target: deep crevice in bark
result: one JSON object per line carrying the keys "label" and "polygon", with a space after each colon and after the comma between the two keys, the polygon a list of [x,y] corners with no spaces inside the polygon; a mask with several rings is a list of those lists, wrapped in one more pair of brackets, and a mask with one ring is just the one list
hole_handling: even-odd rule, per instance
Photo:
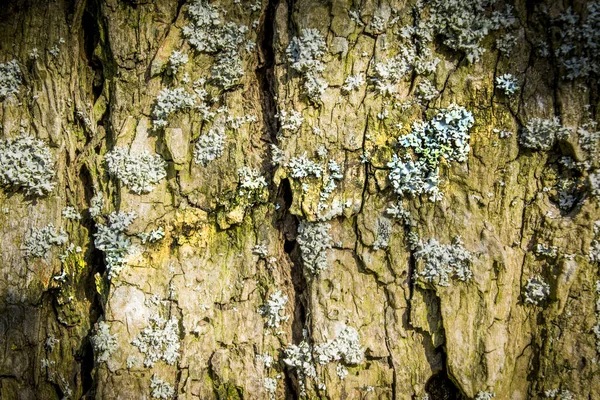
{"label": "deep crevice in bark", "polygon": [[448,375],[446,368],[446,356],[444,353],[444,367],[442,371],[432,376],[427,382],[425,386],[425,390],[431,400],[464,400],[465,398],[453,382]]}
{"label": "deep crevice in bark", "polygon": [[269,0],[265,10],[263,19],[257,34],[257,41],[259,45],[259,60],[260,64],[256,70],[256,76],[260,87],[262,114],[265,125],[265,129],[271,142],[277,144],[278,121],[275,117],[277,112],[274,89],[275,77],[274,73],[275,59],[273,45],[274,37],[275,13],[280,0]]}
{"label": "deep crevice in bark", "polygon": [[[283,201],[284,205],[283,216],[280,222],[279,228],[284,238],[284,250],[287,254],[291,262],[291,269],[290,274],[293,291],[294,313],[292,317],[292,343],[299,343],[304,339],[303,334],[307,321],[307,300],[305,295],[307,288],[307,282],[303,270],[299,247],[295,238],[298,223],[297,218],[289,213],[289,209],[293,201],[293,194],[290,183],[288,179],[283,179],[280,185],[279,192],[279,196]],[[299,398],[297,385],[298,385],[297,379],[293,371],[283,365],[285,392],[286,399],[292,399]]]}
{"label": "deep crevice in bark", "polygon": [[88,65],[94,73],[92,85],[93,103],[99,98],[103,90],[104,76],[102,64],[94,52],[100,41],[100,28],[98,22],[98,6],[95,0],[91,0],[86,3],[86,8],[82,16],[81,26],[83,49],[83,54]]}

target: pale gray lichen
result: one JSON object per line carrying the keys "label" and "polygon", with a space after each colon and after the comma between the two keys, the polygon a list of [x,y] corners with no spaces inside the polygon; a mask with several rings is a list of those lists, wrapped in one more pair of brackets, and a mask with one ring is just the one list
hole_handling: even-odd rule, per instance
{"label": "pale gray lichen", "polygon": [[434,0],[428,3],[430,16],[426,23],[427,27],[437,34],[443,36],[443,43],[451,48],[464,52],[469,63],[478,62],[485,50],[482,44],[483,39],[488,36],[490,32],[509,27],[514,24],[515,18],[512,14],[512,7],[507,5],[504,11],[492,11],[492,6],[497,2],[494,0]]}
{"label": "pale gray lichen", "polygon": [[173,365],[179,357],[180,342],[178,322],[174,317],[167,321],[158,315],[154,315],[150,317],[150,325],[143,329],[141,332],[131,343],[138,348],[141,353],[145,355],[144,366],[149,367],[153,367],[156,362],[162,360],[169,365]]}
{"label": "pale gray lichen", "polygon": [[324,343],[315,345],[313,351],[315,361],[322,365],[335,361],[343,361],[345,364],[354,365],[361,363],[364,357],[364,349],[360,343],[360,337],[356,329],[341,323],[337,328],[335,338]]}
{"label": "pale gray lichen", "polygon": [[282,110],[274,116],[279,119],[280,124],[280,128],[283,130],[293,131],[297,131],[303,123],[304,119],[301,113],[297,111],[293,110],[290,111]]}
{"label": "pale gray lichen", "polygon": [[107,164],[109,173],[119,179],[132,192],[138,194],[149,193],[154,189],[154,185],[166,177],[166,163],[159,154],[152,154],[147,151],[135,155],[129,154],[129,150],[123,147],[116,147],[104,157]]}
{"label": "pale gray lichen", "polygon": [[348,93],[355,90],[359,90],[365,83],[364,74],[360,73],[359,73],[355,75],[351,75],[347,77],[342,88],[343,91]]}
{"label": "pale gray lichen", "polygon": [[101,215],[102,215],[102,211],[104,204],[104,196],[102,192],[95,189],[95,193],[93,197],[91,198],[90,203],[89,211],[90,215],[93,219],[95,219]]}
{"label": "pale gray lichen", "polygon": [[309,272],[313,275],[317,275],[322,271],[327,270],[327,250],[332,247],[333,240],[329,233],[330,225],[325,222],[308,222],[304,221],[299,224],[297,241],[299,245],[304,267]]}
{"label": "pale gray lichen", "polygon": [[399,54],[385,61],[379,61],[374,64],[372,75],[370,79],[374,86],[375,91],[379,94],[384,96],[395,95],[398,91],[398,85],[402,79],[413,73],[420,75],[425,75],[434,72],[440,59],[433,57],[431,50],[425,47],[417,51],[416,47],[411,44],[407,44],[401,47]]}
{"label": "pale gray lichen", "polygon": [[317,29],[303,29],[299,37],[293,37],[286,50],[287,59],[291,68],[301,74],[304,81],[304,89],[310,101],[317,104],[321,99],[321,97],[328,85],[328,83],[319,75],[325,70],[325,65],[322,60],[327,51],[325,39]]}
{"label": "pale gray lichen", "polygon": [[312,346],[307,341],[303,340],[299,345],[289,344],[284,351],[284,363],[295,370],[298,377],[300,392],[300,396],[306,396],[306,378],[317,378],[315,364],[312,353]]}
{"label": "pale gray lichen", "polygon": [[42,196],[51,192],[56,183],[51,182],[55,175],[54,163],[49,149],[44,142],[29,135],[22,134],[16,138],[10,139],[0,140],[0,184],[5,187],[20,189],[24,189],[26,195]]}
{"label": "pale gray lichen", "polygon": [[175,393],[174,387],[165,381],[157,377],[156,374],[153,374],[150,387],[152,390],[151,394],[152,398],[166,400],[172,399]]}
{"label": "pale gray lichen", "polygon": [[245,37],[249,27],[231,22],[223,23],[218,9],[203,0],[195,0],[189,6],[188,13],[191,23],[183,27],[183,33],[190,43],[198,52],[215,54],[215,62],[211,69],[212,78],[216,85],[228,89],[238,84],[244,73],[242,65],[241,50],[249,47],[244,45]]}
{"label": "pale gray lichen", "polygon": [[575,400],[574,396],[572,394],[569,390],[563,389],[562,390],[558,389],[550,389],[552,390],[547,390],[543,393],[546,398],[550,398],[554,400]]}
{"label": "pale gray lichen", "polygon": [[71,206],[68,206],[63,208],[62,212],[62,216],[67,219],[78,220],[82,219],[80,214],[75,208]]}
{"label": "pale gray lichen", "polygon": [[479,391],[476,396],[474,400],[491,400],[496,397],[495,394],[487,391]]}
{"label": "pale gray lichen", "polygon": [[556,19],[555,24],[558,28],[558,36],[556,41],[559,45],[555,50],[555,56],[562,65],[566,73],[565,78],[571,80],[600,74],[600,2],[596,1],[591,1],[587,3],[586,17],[582,17],[569,8]]}
{"label": "pale gray lichen", "polygon": [[400,137],[399,141],[402,146],[406,148],[411,148],[414,152],[422,157],[433,167],[437,166],[441,157],[449,161],[455,161],[462,162],[466,160],[470,149],[469,141],[470,137],[469,131],[475,122],[471,112],[467,111],[464,107],[452,103],[445,109],[440,110],[433,118],[425,123],[418,121],[414,123],[410,134]]}
{"label": "pale gray lichen", "polygon": [[528,279],[524,289],[524,302],[528,304],[538,305],[542,302],[547,299],[550,294],[550,287],[540,276],[536,276]]}
{"label": "pale gray lichen", "polygon": [[165,232],[162,226],[154,230],[151,230],[150,233],[142,233],[138,234],[138,236],[141,240],[144,245],[146,242],[153,243],[157,242],[163,239],[165,235]]}
{"label": "pale gray lichen", "polygon": [[194,162],[205,167],[212,161],[221,157],[224,151],[225,137],[225,127],[219,126],[214,126],[205,134],[199,137],[194,147]]}
{"label": "pale gray lichen", "polygon": [[290,176],[297,179],[302,178],[309,177],[307,176],[321,177],[323,171],[323,167],[319,164],[313,161],[308,159],[306,151],[300,156],[291,158],[289,162],[285,165],[290,171]]}
{"label": "pale gray lichen", "polygon": [[596,315],[596,323],[593,327],[592,330],[596,338],[596,350],[600,355],[600,280],[595,282],[596,305],[595,307]]}
{"label": "pale gray lichen", "polygon": [[391,237],[392,232],[392,228],[391,224],[389,220],[384,218],[382,218],[377,220],[377,224],[376,239],[373,243],[373,249],[377,250],[387,248]]}
{"label": "pale gray lichen", "polygon": [[173,89],[164,88],[159,94],[151,114],[154,129],[160,129],[165,128],[168,124],[168,117],[172,114],[183,110],[187,110],[193,107],[195,102],[195,95],[188,93],[181,87]]}
{"label": "pale gray lichen", "polygon": [[97,231],[94,235],[95,239],[94,244],[97,249],[104,252],[109,279],[120,274],[126,263],[126,258],[129,254],[131,243],[124,232],[137,216],[134,212],[124,213],[126,212],[112,212],[108,218],[108,225],[97,223]]}
{"label": "pale gray lichen", "polygon": [[189,61],[188,55],[179,51],[174,50],[171,54],[169,58],[169,72],[174,75],[178,72],[179,68],[184,65]]}
{"label": "pale gray lichen", "polygon": [[284,314],[288,298],[280,289],[274,293],[270,295],[268,300],[258,309],[258,313],[266,319],[266,326],[269,328],[273,328],[278,329],[282,322],[289,320],[290,316]]}
{"label": "pale gray lichen", "polygon": [[431,101],[437,97],[440,93],[432,82],[428,80],[422,80],[418,85],[416,90],[416,94],[417,98],[422,102],[420,103],[426,103]]}
{"label": "pale gray lichen", "polygon": [[403,159],[394,154],[392,160],[386,165],[391,168],[389,175],[389,179],[395,192],[401,197],[408,195],[413,196],[417,196],[423,194],[429,195],[430,201],[437,201],[442,198],[442,194],[439,189],[439,168],[432,169],[425,161],[421,160],[414,161],[410,155],[405,155]]}
{"label": "pale gray lichen", "polygon": [[243,197],[251,197],[255,193],[268,186],[266,180],[261,174],[259,170],[248,168],[250,167],[243,167],[238,170],[239,183],[239,187],[238,194]]}
{"label": "pale gray lichen", "polygon": [[517,45],[517,39],[514,35],[510,33],[506,33],[506,34],[500,37],[496,41],[496,47],[502,56],[508,57],[511,55],[512,51]]}
{"label": "pale gray lichen", "polygon": [[558,254],[558,248],[555,246],[550,246],[540,243],[538,243],[535,249],[535,254],[539,256],[551,258],[556,258]]}
{"label": "pale gray lichen", "polygon": [[269,398],[272,400],[276,399],[275,398],[275,394],[277,389],[277,380],[278,379],[266,377],[268,378],[264,378],[263,383],[264,388],[267,393],[269,394]]}
{"label": "pale gray lichen", "polygon": [[336,337],[324,343],[312,345],[305,339],[299,345],[289,344],[284,351],[284,363],[295,370],[298,377],[301,397],[306,395],[306,381],[308,378],[315,379],[321,389],[325,389],[325,386],[317,375],[316,364],[325,365],[332,362],[338,362],[338,376],[342,379],[347,375],[347,371],[341,363],[348,365],[353,365],[360,364],[364,358],[364,349],[360,343],[360,338],[357,330],[345,324],[339,324],[336,328]]}
{"label": "pale gray lichen", "polygon": [[440,110],[432,119],[426,122],[414,122],[411,133],[398,138],[399,143],[402,147],[411,149],[419,157],[415,162],[409,154],[401,158],[394,154],[392,161],[387,164],[391,169],[389,178],[395,191],[399,196],[428,194],[431,201],[436,201],[442,199],[442,194],[439,190],[439,165],[441,157],[448,161],[462,162],[466,160],[470,149],[469,141],[470,137],[469,131],[474,123],[473,115],[464,108],[455,104],[452,104],[445,109]]}
{"label": "pale gray lichen", "polygon": [[512,74],[507,73],[500,76],[496,77],[496,88],[503,91],[503,93],[509,96],[513,95],[519,88],[517,80]]}
{"label": "pale gray lichen", "polygon": [[47,226],[40,229],[35,228],[31,230],[29,235],[25,240],[22,247],[25,257],[30,258],[34,258],[47,257],[52,246],[61,246],[68,242],[68,237],[62,228],[58,233],[53,224],[48,224]]}
{"label": "pale gray lichen", "polygon": [[98,323],[96,333],[91,337],[91,341],[97,363],[103,363],[107,362],[110,356],[115,352],[118,347],[118,343],[115,335],[110,335],[110,325],[103,321]]}
{"label": "pale gray lichen", "polygon": [[522,130],[519,141],[522,146],[535,150],[549,151],[558,140],[562,140],[568,137],[570,133],[569,129],[562,126],[558,117],[554,117],[553,119],[532,118]]}
{"label": "pale gray lichen", "polygon": [[[319,194],[319,198],[318,211],[320,212],[328,208],[329,206],[326,202],[337,187],[337,182],[343,179],[343,175],[342,168],[335,160],[331,159],[327,162],[327,167],[326,169],[327,173],[324,177],[324,184]],[[326,217],[321,219],[327,219]],[[326,156],[326,153],[323,155]]]}
{"label": "pale gray lichen", "polygon": [[598,170],[591,172],[588,176],[589,185],[590,187],[590,191],[592,195],[593,196],[599,199],[600,199],[600,170]]}
{"label": "pale gray lichen", "polygon": [[4,64],[5,63],[0,64],[0,101],[5,99],[11,95],[19,93],[19,87],[22,81],[21,71],[18,62],[14,59]]}
{"label": "pale gray lichen", "polygon": [[417,261],[423,261],[423,270],[418,274],[426,281],[436,283],[440,286],[449,286],[450,277],[455,277],[461,281],[466,281],[472,278],[472,272],[470,268],[472,254],[464,248],[460,237],[455,237],[450,245],[441,244],[433,238],[424,243],[420,241],[414,245],[415,250],[414,256]]}
{"label": "pale gray lichen", "polygon": [[275,166],[279,165],[285,161],[285,154],[277,145],[273,144],[270,145],[271,155],[271,164]]}
{"label": "pale gray lichen", "polygon": [[591,242],[590,247],[588,253],[588,257],[590,261],[591,262],[600,264],[600,241],[599,241],[595,239]]}

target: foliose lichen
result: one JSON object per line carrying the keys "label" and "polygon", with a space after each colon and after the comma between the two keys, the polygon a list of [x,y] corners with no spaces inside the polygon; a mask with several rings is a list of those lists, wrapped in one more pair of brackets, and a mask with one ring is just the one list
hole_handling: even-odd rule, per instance
{"label": "foliose lichen", "polygon": [[8,62],[0,64],[0,101],[4,100],[11,95],[19,93],[19,88],[22,82],[21,70],[17,61],[14,59]]}
{"label": "foliose lichen", "polygon": [[179,357],[180,342],[178,322],[174,317],[167,321],[158,315],[154,315],[150,317],[150,325],[143,329],[139,335],[131,343],[137,347],[142,354],[145,354],[144,366],[149,367],[153,367],[156,362],[162,360],[169,365],[173,365]]}
{"label": "foliose lichen", "polygon": [[129,150],[123,147],[116,147],[106,155],[105,160],[107,164],[109,173],[117,178],[133,193],[142,194],[151,192],[159,181],[166,177],[166,163],[159,154],[152,154],[147,151],[133,155],[129,153]]}
{"label": "foliose lichen", "polygon": [[103,321],[98,323],[96,333],[91,338],[92,348],[93,346],[96,361],[98,364],[107,362],[109,358],[116,350],[118,346],[116,335],[110,335],[110,325]]}
{"label": "foliose lichen", "polygon": [[20,189],[24,189],[26,196],[42,196],[50,193],[56,184],[52,181],[55,175],[54,163],[49,149],[44,142],[29,135],[22,134],[17,137],[10,139],[0,140],[0,184],[5,187]]}
{"label": "foliose lichen", "polygon": [[97,223],[97,231],[94,235],[94,244],[97,249],[104,252],[109,279],[118,275],[122,270],[126,264],[126,258],[129,254],[131,245],[130,241],[125,233],[126,229],[133,221],[137,217],[134,212],[126,213],[121,211],[111,213],[108,218],[108,226],[101,223]]}
{"label": "foliose lichen", "polygon": [[535,150],[547,151],[551,149],[558,140],[566,139],[570,135],[570,130],[562,126],[558,117],[554,117],[554,119],[532,118],[522,130],[519,139],[520,144],[525,147]]}
{"label": "foliose lichen", "polygon": [[421,241],[416,244],[414,256],[417,261],[423,261],[423,270],[418,274],[427,282],[433,282],[440,286],[449,286],[450,278],[454,277],[461,281],[466,281],[472,278],[472,272],[470,268],[472,254],[464,248],[460,237],[455,237],[450,245],[440,243],[435,239],[430,239],[426,242]]}
{"label": "foliose lichen", "polygon": [[535,276],[528,279],[524,289],[524,303],[529,304],[538,305],[548,298],[550,294],[550,286],[539,276]]}
{"label": "foliose lichen", "polygon": [[53,224],[48,224],[47,226],[40,229],[35,228],[30,231],[30,233],[25,240],[22,247],[25,257],[32,258],[47,257],[53,245],[54,246],[63,246],[68,240],[68,236],[62,228],[57,233],[57,231]]}
{"label": "foliose lichen", "polygon": [[332,247],[332,239],[329,233],[330,225],[325,222],[301,222],[298,227],[298,234],[297,241],[299,245],[304,266],[307,271],[313,275],[317,275],[322,271],[327,270],[327,250]]}
{"label": "foliose lichen", "polygon": [[317,29],[303,29],[300,36],[293,37],[286,50],[287,59],[290,64],[290,67],[301,75],[303,79],[305,92],[310,101],[314,103],[319,103],[321,97],[328,85],[328,83],[320,76],[326,67],[322,60],[327,51],[325,39]]}
{"label": "foliose lichen", "polygon": [[403,136],[398,139],[400,146],[411,150],[419,157],[416,161],[408,154],[401,158],[394,154],[392,161],[387,164],[391,169],[389,177],[395,192],[400,196],[428,194],[432,201],[441,200],[442,194],[438,187],[440,182],[439,175],[440,158],[450,161],[462,162],[466,160],[470,149],[470,129],[474,123],[473,115],[464,108],[452,103],[448,108],[440,110],[432,119],[426,122],[417,121],[413,125],[411,133]]}

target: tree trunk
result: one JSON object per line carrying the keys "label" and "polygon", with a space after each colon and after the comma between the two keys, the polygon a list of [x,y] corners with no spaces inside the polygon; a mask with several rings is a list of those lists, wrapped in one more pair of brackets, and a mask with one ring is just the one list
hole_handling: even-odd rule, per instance
{"label": "tree trunk", "polygon": [[[412,1],[277,0],[196,2],[168,0],[10,0],[0,10],[0,63],[17,60],[21,79],[16,92],[2,98],[0,151],[7,151],[9,138],[32,135],[49,147],[55,172],[51,191],[34,195],[5,176],[13,164],[0,160],[0,272],[0,399],[118,398],[239,399],[297,398],[360,399],[485,399],[573,398],[600,399],[600,278],[599,211],[598,138],[594,123],[598,106],[598,54],[583,42],[598,43],[598,17],[592,2],[575,2],[576,27],[595,18],[596,24],[578,31],[575,50],[559,50],[575,29],[563,19],[565,8],[548,0],[545,5],[514,0],[514,22],[487,28],[478,43],[485,51],[479,55],[451,38],[462,35],[443,24],[456,13],[449,4],[471,7],[478,1],[433,1],[421,8]],[[28,237],[50,224],[65,231],[69,241],[50,246],[45,256],[27,256]],[[440,137],[449,120],[433,125],[436,115],[448,117],[451,107],[471,114],[474,122],[451,132],[466,135],[466,142]],[[157,154],[165,161],[165,176],[131,170],[148,165],[138,158],[127,164],[128,155]],[[417,132],[421,120],[442,155],[432,155],[430,144],[408,144],[400,138]],[[491,23],[491,10],[505,10],[503,1],[466,15],[467,24]],[[110,230],[126,249],[121,254],[101,243],[103,229]],[[312,360],[297,364],[290,346],[306,343]],[[401,30],[428,20],[431,40]],[[573,71],[564,60],[573,55],[592,65],[590,72]],[[134,221],[121,229],[113,224],[117,211],[136,212]],[[439,60],[425,73],[408,50]],[[517,79],[518,91],[503,90],[497,79],[508,72]],[[181,93],[160,100],[161,90],[181,88],[194,103],[186,105]],[[119,147],[126,149],[120,170],[107,162]],[[418,168],[441,183],[417,183]],[[70,218],[64,207],[74,207],[82,219]],[[444,197],[433,202],[438,186]],[[351,339],[356,331],[360,348]]]}

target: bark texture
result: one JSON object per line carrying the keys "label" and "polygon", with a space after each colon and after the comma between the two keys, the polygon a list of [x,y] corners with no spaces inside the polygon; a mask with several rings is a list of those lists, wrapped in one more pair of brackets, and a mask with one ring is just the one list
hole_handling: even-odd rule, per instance
{"label": "bark texture", "polygon": [[[268,399],[264,378],[277,378],[276,399],[300,397],[300,383],[296,371],[283,364],[283,349],[306,338],[318,344],[332,338],[342,322],[357,329],[366,357],[341,380],[333,363],[316,367],[325,390],[312,379],[306,380],[306,397],[329,399],[426,399],[474,398],[481,391],[495,392],[497,399],[545,398],[545,390],[567,390],[577,399],[600,399],[600,371],[595,334],[598,268],[587,256],[600,213],[585,171],[578,175],[577,202],[568,212],[560,209],[551,189],[566,175],[560,157],[585,158],[574,133],[547,151],[532,151],[519,146],[519,133],[531,118],[560,116],[563,126],[578,127],[598,108],[597,80],[564,81],[554,56],[539,57],[535,45],[540,37],[553,41],[547,18],[535,5],[518,0],[514,5],[516,43],[509,58],[498,54],[493,33],[482,42],[486,50],[478,63],[468,63],[463,53],[434,42],[440,62],[431,77],[441,94],[427,104],[396,108],[394,99],[376,94],[369,82],[348,93],[341,88],[350,74],[372,75],[374,63],[399,52],[398,28],[374,29],[371,19],[399,17],[398,26],[415,24],[412,1],[264,0],[256,10],[247,2],[215,1],[225,20],[249,26],[246,36],[257,48],[241,52],[244,74],[239,84],[220,93],[219,105],[226,105],[230,116],[255,115],[257,120],[227,131],[223,155],[204,166],[193,161],[194,143],[212,127],[194,109],[173,114],[166,129],[152,128],[152,111],[162,88],[191,87],[191,82],[210,75],[216,55],[196,52],[181,31],[189,23],[188,2],[171,0],[54,0],[50,1],[10,1],[0,8],[0,61],[18,60],[23,78],[19,93],[4,100],[0,112],[2,139],[17,136],[21,128],[49,144],[56,163],[56,186],[49,195],[34,199],[8,187],[0,191],[0,399],[120,398],[152,398],[151,379],[156,376],[174,387],[177,399]],[[474,113],[470,154],[466,163],[441,163],[443,199],[437,203],[420,196],[403,201],[411,222],[396,221],[385,211],[398,200],[390,185],[388,163],[398,148],[396,139],[416,121],[426,119],[453,102]],[[422,267],[408,244],[410,232],[448,244],[458,235],[472,255],[473,278],[463,283],[454,279],[448,287],[425,283],[417,276]],[[167,161],[167,176],[149,193],[136,195],[108,174],[103,156],[116,146],[159,154]],[[290,68],[285,49],[306,28],[316,28],[326,40],[323,77],[329,84],[317,106],[306,99],[302,76]],[[137,217],[127,232],[136,247],[122,272],[109,281],[103,253],[93,246],[98,223],[115,210],[137,212]],[[172,366],[160,360],[152,367],[143,366],[144,356],[133,343],[155,314],[177,321],[180,355]],[[297,236],[298,224],[326,218],[334,244],[327,252],[327,269],[315,277],[305,272]],[[334,159],[344,173],[321,210],[323,179],[293,177],[289,167],[272,165],[270,143],[278,146],[288,160],[303,154],[326,167]],[[60,261],[58,247],[46,258],[25,259],[21,248],[31,229],[51,224],[65,229],[71,243],[82,248]],[[277,289],[289,297],[284,312],[291,317],[277,329],[268,328],[258,310]],[[91,344],[100,321],[107,323],[118,344],[106,362],[99,362]],[[550,285],[550,297],[538,307],[524,303],[526,281],[537,274]],[[259,171],[269,185],[243,196],[237,171],[245,166]],[[521,89],[512,99],[498,93],[493,79],[508,71],[519,78]],[[413,99],[420,78],[413,74],[398,84],[399,99]],[[282,129],[281,111],[298,110],[304,119],[297,131]],[[173,50],[186,52],[191,60],[174,76],[167,72]],[[163,227],[167,235],[159,242],[142,244],[134,234]],[[94,221],[87,210],[98,191],[104,194],[103,215]],[[66,205],[82,211],[82,220],[67,220],[60,214]],[[537,245],[557,246],[557,256],[537,255]],[[256,356],[267,353],[275,359],[269,368]],[[566,9],[548,0],[550,16]],[[511,137],[500,139],[496,126],[514,132]],[[349,15],[349,10],[360,10],[361,25]],[[256,254],[256,245],[266,245],[267,255]],[[376,241],[386,235],[387,246]]]}

